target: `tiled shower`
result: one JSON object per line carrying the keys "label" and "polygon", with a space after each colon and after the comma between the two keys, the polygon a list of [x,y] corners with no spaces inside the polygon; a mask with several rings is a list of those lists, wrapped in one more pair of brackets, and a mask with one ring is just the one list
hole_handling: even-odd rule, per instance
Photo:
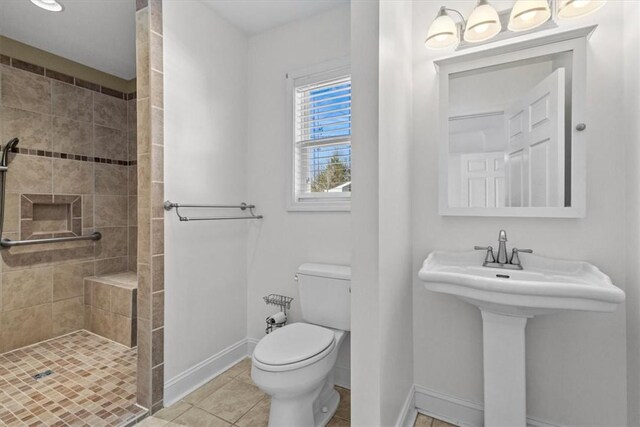
{"label": "tiled shower", "polygon": [[125,94],[11,58],[3,57],[0,104],[1,112],[1,133],[3,142],[17,136],[20,142],[15,153],[10,155],[6,189],[6,214],[3,237],[22,240],[84,234],[97,230],[102,233],[102,239],[94,244],[88,241],[26,246],[2,250],[2,306],[0,329],[0,349],[5,352],[81,329],[100,330],[111,336],[111,329],[122,323],[115,313],[93,304],[85,288],[84,278],[136,270],[136,107],[135,93]]}

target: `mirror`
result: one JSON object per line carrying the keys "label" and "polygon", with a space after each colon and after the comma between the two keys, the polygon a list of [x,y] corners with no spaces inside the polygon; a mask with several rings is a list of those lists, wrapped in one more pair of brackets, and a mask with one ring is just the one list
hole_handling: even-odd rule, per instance
{"label": "mirror", "polygon": [[582,52],[560,44],[555,48],[521,50],[495,57],[474,58],[467,63],[459,56],[449,66],[446,60],[440,62],[442,140],[440,157],[441,213],[447,215],[520,216],[545,216],[578,217],[583,215],[584,198],[582,188],[584,184],[584,168],[582,164],[582,148],[576,152],[575,145],[582,136],[575,128],[582,113],[584,69],[575,67]]}

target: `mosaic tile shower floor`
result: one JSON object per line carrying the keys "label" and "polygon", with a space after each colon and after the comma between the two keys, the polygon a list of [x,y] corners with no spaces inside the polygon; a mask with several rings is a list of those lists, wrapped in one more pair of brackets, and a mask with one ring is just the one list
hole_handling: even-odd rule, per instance
{"label": "mosaic tile shower floor", "polygon": [[[0,355],[0,425],[15,426],[115,426],[130,425],[146,411],[135,405],[136,395],[136,348],[130,349],[85,331],[79,331],[70,334]],[[36,381],[32,376],[51,369],[54,373]]]}

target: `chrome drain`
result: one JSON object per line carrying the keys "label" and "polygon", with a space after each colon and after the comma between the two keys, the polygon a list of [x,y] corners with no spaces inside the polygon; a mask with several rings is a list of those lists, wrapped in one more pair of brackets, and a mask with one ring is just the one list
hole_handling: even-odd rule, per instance
{"label": "chrome drain", "polygon": [[36,380],[39,380],[49,376],[53,374],[54,372],[51,370],[46,370],[35,375],[32,377]]}

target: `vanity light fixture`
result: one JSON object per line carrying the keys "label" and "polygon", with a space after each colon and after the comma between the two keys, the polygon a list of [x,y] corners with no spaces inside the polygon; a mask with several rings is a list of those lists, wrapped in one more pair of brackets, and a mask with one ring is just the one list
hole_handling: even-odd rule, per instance
{"label": "vanity light fixture", "polygon": [[58,1],[54,0],[30,0],[33,4],[41,8],[51,12],[60,12],[64,9],[63,7]]}
{"label": "vanity light fixture", "polygon": [[[463,40],[469,43],[478,43],[488,41],[503,31],[502,24],[509,15],[507,29],[513,32],[520,32],[532,30],[545,24],[552,17],[552,6],[554,11],[559,19],[569,19],[581,17],[596,11],[605,4],[607,0],[517,0],[511,11],[503,11],[498,13],[494,7],[489,4],[489,0],[477,0],[476,6],[466,21],[463,15],[457,10],[442,6],[429,28],[425,44],[426,48],[445,48],[454,45]],[[461,21],[456,23],[450,15],[450,11],[460,16]],[[503,39],[510,36],[504,34]]]}
{"label": "vanity light fixture", "polygon": [[585,16],[601,8],[606,2],[606,0],[560,0],[558,6],[558,18],[563,19],[571,19]]}
{"label": "vanity light fixture", "polygon": [[442,6],[430,27],[425,42],[425,46],[431,48],[446,48],[459,42],[459,27],[449,15],[446,11],[451,11],[459,14],[464,23],[464,19],[460,13],[455,10]]}
{"label": "vanity light fixture", "polygon": [[490,39],[497,35],[502,29],[502,27],[499,16],[494,7],[489,4],[488,0],[479,0],[475,8],[472,12],[467,22],[463,37],[465,41],[475,43],[485,41]]}
{"label": "vanity light fixture", "polygon": [[515,32],[531,30],[543,24],[551,18],[551,11],[548,0],[518,0],[511,11],[508,27],[509,30]]}

